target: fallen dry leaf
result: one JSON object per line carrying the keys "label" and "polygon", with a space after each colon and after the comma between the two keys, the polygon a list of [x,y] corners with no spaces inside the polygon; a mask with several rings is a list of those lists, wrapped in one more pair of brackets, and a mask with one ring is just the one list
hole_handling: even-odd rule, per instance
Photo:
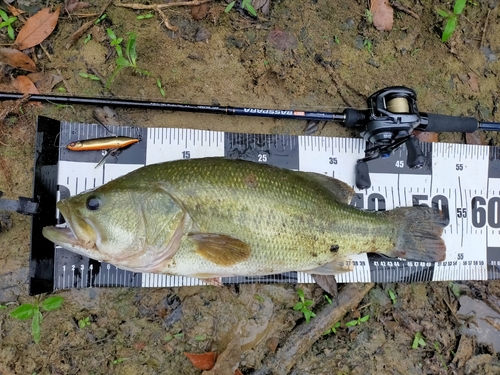
{"label": "fallen dry leaf", "polygon": [[11,5],[7,5],[9,11],[13,16],[18,17],[24,13],[26,13],[25,12],[19,9],[18,9]]}
{"label": "fallen dry leaf", "polygon": [[33,16],[28,19],[16,38],[14,45],[20,50],[27,49],[39,44],[49,36],[57,25],[60,9],[59,5],[53,13],[51,13],[49,8],[45,8],[41,10]]}
{"label": "fallen dry leaf", "polygon": [[69,13],[71,13],[76,10],[82,9],[90,7],[90,4],[85,2],[82,2],[78,0],[65,0],[64,2],[66,11]]}
{"label": "fallen dry leaf", "polygon": [[28,78],[34,83],[38,90],[42,93],[50,93],[52,90],[52,88],[63,80],[63,77],[55,74],[49,73],[29,73]]}
{"label": "fallen dry leaf", "polygon": [[18,50],[10,48],[0,48],[0,62],[16,68],[25,70],[31,72],[35,72],[36,68],[35,63],[30,57]]}
{"label": "fallen dry leaf", "polygon": [[218,358],[214,366],[211,370],[202,372],[202,375],[234,375],[239,365],[241,358],[240,358],[242,353],[241,346],[241,341],[239,336],[237,336],[230,341],[226,349]]}
{"label": "fallen dry leaf", "polygon": [[200,5],[191,7],[191,15],[194,20],[199,20],[203,19],[207,16],[208,12],[210,9],[210,5],[209,3],[205,3]]}
{"label": "fallen dry leaf", "polygon": [[213,368],[214,367],[217,355],[216,352],[208,352],[199,354],[193,353],[184,352],[184,354],[191,362],[195,367],[201,370],[209,370]]}
{"label": "fallen dry leaf", "polygon": [[255,10],[260,10],[264,15],[268,15],[269,11],[270,1],[272,0],[252,0],[252,3],[251,3]]}
{"label": "fallen dry leaf", "polygon": [[371,0],[370,11],[372,14],[373,25],[375,26],[377,30],[384,31],[388,31],[392,29],[393,23],[393,8],[389,4],[388,0]]}
{"label": "fallen dry leaf", "polygon": [[468,76],[468,83],[472,91],[477,92],[479,91],[479,86],[478,79],[477,75],[473,73],[469,73]]}
{"label": "fallen dry leaf", "polygon": [[24,94],[37,94],[39,93],[37,89],[31,80],[26,76],[18,76],[16,79],[16,84],[18,91]]}
{"label": "fallen dry leaf", "polygon": [[467,145],[468,144],[481,145],[485,145],[487,144],[484,138],[484,134],[483,133],[479,133],[476,129],[476,131],[472,133],[465,133],[465,137]]}
{"label": "fallen dry leaf", "polygon": [[438,134],[434,132],[426,132],[414,131],[413,133],[419,141],[424,142],[438,142]]}
{"label": "fallen dry leaf", "polygon": [[237,368],[234,373],[234,375],[243,375],[241,371],[240,372],[239,368]]}

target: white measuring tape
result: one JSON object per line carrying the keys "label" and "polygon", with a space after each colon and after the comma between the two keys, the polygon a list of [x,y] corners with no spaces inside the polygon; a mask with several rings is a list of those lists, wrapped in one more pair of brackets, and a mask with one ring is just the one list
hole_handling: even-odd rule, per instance
{"label": "white measuring tape", "polygon": [[[364,191],[355,188],[354,166],[357,160],[364,157],[365,142],[361,139],[304,136],[243,134],[172,128],[142,128],[143,140],[115,158],[109,158],[104,167],[94,168],[103,155],[99,152],[77,153],[60,148],[57,183],[61,197],[66,197],[103,184],[115,178],[145,165],[185,158],[233,157],[304,171],[314,172],[332,176],[351,185],[357,193],[352,204],[365,209],[390,209],[418,204],[437,205],[448,215],[449,223],[442,234],[448,250],[445,261],[437,263],[408,261],[400,259],[390,259],[374,254],[362,254],[353,257],[353,271],[337,276],[338,282],[393,282],[500,279],[500,147],[439,143],[422,145],[427,162],[422,169],[413,171],[406,166],[406,152],[404,148],[394,152],[390,157],[369,162],[372,186]],[[153,287],[204,284],[196,279],[148,274],[137,275],[117,269],[112,265],[96,263],[60,248],[56,248],[54,288],[60,288],[115,285]],[[59,145],[64,146],[71,141],[108,136],[101,126],[62,122]],[[314,282],[307,273],[290,273],[262,278],[227,278],[223,282]],[[122,127],[110,129],[118,135],[135,136],[135,129]]]}

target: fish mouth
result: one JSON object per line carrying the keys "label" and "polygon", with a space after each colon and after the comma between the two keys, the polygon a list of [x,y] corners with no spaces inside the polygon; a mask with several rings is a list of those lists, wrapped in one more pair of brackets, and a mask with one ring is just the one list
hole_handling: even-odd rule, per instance
{"label": "fish mouth", "polygon": [[102,256],[99,252],[96,246],[96,242],[97,236],[94,228],[88,221],[73,212],[65,200],[57,202],[57,207],[65,218],[67,227],[60,227],[56,226],[44,227],[42,231],[43,236],[57,245],[84,256],[91,257],[97,260],[101,260]]}

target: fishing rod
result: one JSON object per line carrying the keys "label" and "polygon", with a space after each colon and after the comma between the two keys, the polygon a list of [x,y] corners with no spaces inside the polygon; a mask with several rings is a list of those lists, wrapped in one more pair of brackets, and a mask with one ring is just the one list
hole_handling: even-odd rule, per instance
{"label": "fishing rod", "polygon": [[[275,109],[204,105],[119,99],[95,98],[86,97],[32,94],[28,97],[29,101],[47,102],[56,104],[73,105],[71,104],[166,110],[231,115],[322,121],[334,121],[340,123],[349,128],[363,128],[360,134],[368,144],[365,150],[365,157],[356,162],[356,184],[358,188],[365,189],[371,186],[367,162],[378,158],[387,156],[405,143],[408,151],[407,164],[412,169],[422,168],[425,162],[424,156],[416,138],[411,134],[413,130],[432,132],[461,132],[470,133],[476,130],[493,131],[500,131],[500,123],[494,122],[481,122],[472,117],[452,116],[419,112],[417,106],[417,100],[415,91],[409,88],[401,86],[395,86],[378,90],[367,99],[367,109],[361,110],[346,107],[342,113]],[[24,94],[0,92],[0,100],[16,100],[24,98]]]}

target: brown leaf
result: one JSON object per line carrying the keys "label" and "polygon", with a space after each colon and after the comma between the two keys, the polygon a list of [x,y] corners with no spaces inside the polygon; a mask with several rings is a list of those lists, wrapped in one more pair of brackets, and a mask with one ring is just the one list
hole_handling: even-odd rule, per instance
{"label": "brown leaf", "polygon": [[414,130],[413,133],[419,141],[424,142],[438,142],[438,134],[434,132],[423,132]]}
{"label": "brown leaf", "polygon": [[469,80],[468,78],[468,83],[472,91],[477,92],[479,91],[479,87],[478,78],[474,73],[470,73],[468,74]]}
{"label": "brown leaf", "polygon": [[18,49],[23,50],[39,44],[49,36],[57,25],[60,9],[59,5],[53,13],[51,13],[49,8],[45,8],[41,10],[33,16],[29,18],[17,36],[14,44]]}
{"label": "brown leaf", "polygon": [[482,145],[486,145],[487,143],[484,138],[484,134],[483,133],[479,133],[476,129],[476,131],[472,133],[465,133],[466,142],[467,144]]}
{"label": "brown leaf", "polygon": [[234,375],[237,369],[241,359],[242,350],[241,349],[241,341],[239,336],[235,336],[229,343],[226,349],[218,358],[213,368],[209,371],[204,371],[201,375]]}
{"label": "brown leaf", "polygon": [[197,6],[193,6],[191,9],[191,15],[194,20],[200,20],[206,17],[210,9],[210,5],[207,3],[202,4]]}
{"label": "brown leaf", "polygon": [[35,63],[30,57],[18,50],[10,48],[0,48],[0,62],[12,66],[16,68],[21,69],[32,72],[36,71]]}
{"label": "brown leaf", "polygon": [[7,5],[9,11],[13,16],[18,17],[24,13],[26,13],[22,10],[18,9],[11,5]]}
{"label": "brown leaf", "polygon": [[81,2],[78,0],[65,0],[65,9],[66,9],[68,13],[70,13],[76,10],[82,9],[90,7],[90,4],[85,2]]}
{"label": "brown leaf", "polygon": [[270,1],[272,0],[252,0],[252,3],[251,3],[255,10],[261,10],[261,11],[264,15],[268,15],[269,11]]}
{"label": "brown leaf", "polygon": [[52,90],[52,88],[63,80],[63,77],[55,74],[49,73],[31,73],[27,75],[41,93],[50,93]]}
{"label": "brown leaf", "polygon": [[213,368],[216,360],[217,355],[216,352],[208,352],[199,354],[184,352],[184,354],[191,362],[195,367],[201,370],[209,370]]}
{"label": "brown leaf", "polygon": [[388,0],[371,0],[370,11],[372,14],[373,25],[375,26],[377,30],[384,31],[388,31],[392,29],[393,23],[393,8],[389,4]]}
{"label": "brown leaf", "polygon": [[16,83],[18,91],[24,94],[37,94],[39,93],[37,89],[31,80],[26,76],[18,76],[16,80]]}
{"label": "brown leaf", "polygon": [[240,372],[239,368],[237,368],[234,373],[234,375],[243,375],[241,371]]}

